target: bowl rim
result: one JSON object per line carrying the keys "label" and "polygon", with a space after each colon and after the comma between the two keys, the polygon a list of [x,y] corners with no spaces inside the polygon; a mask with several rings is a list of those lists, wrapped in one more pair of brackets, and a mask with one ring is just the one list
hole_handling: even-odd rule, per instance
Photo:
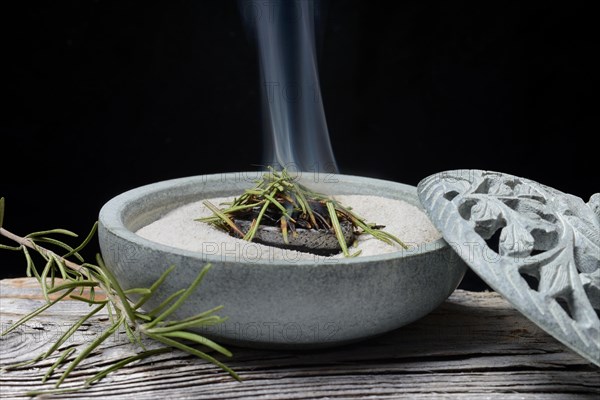
{"label": "bowl rim", "polygon": [[[188,184],[196,180],[203,182],[237,176],[241,174],[252,174],[256,175],[266,171],[236,171],[217,173],[185,176],[157,181],[132,188],[113,197],[103,204],[99,212],[99,233],[104,229],[123,240],[142,248],[151,249],[179,256],[200,260],[205,263],[217,264],[222,263],[233,263],[241,265],[251,265],[270,266],[279,268],[286,267],[312,267],[361,265],[400,259],[407,259],[445,249],[451,246],[441,237],[433,241],[419,244],[417,249],[402,250],[386,253],[366,256],[350,257],[329,257],[317,256],[307,259],[298,259],[290,260],[274,258],[260,259],[249,261],[225,254],[211,254],[183,249],[153,241],[143,237],[126,227],[123,218],[123,214],[129,205],[151,194],[183,184]],[[348,181],[371,183],[382,185],[394,185],[402,190],[415,193],[415,199],[419,202],[415,186],[394,181],[370,177],[345,174],[330,174]]]}

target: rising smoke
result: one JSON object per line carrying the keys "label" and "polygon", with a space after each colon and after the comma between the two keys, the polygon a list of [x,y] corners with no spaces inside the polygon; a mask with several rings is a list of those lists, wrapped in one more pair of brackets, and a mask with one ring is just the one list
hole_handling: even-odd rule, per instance
{"label": "rising smoke", "polygon": [[278,168],[292,168],[298,171],[311,171],[333,173],[339,173],[330,141],[319,84],[315,29],[320,17],[321,3],[316,0],[291,0],[285,1],[247,0],[240,1],[241,15],[256,44],[260,66],[260,83],[262,94],[264,145],[263,163]]}

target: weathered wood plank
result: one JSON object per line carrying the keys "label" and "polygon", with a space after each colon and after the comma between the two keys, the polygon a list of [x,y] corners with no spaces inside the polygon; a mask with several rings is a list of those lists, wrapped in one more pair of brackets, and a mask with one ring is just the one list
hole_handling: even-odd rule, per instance
{"label": "weathered wood plank", "polygon": [[[597,399],[600,395],[600,370],[558,342],[522,316],[497,294],[488,292],[479,293],[457,290],[442,306],[421,320],[383,336],[345,347],[311,351],[275,351],[233,348],[234,356],[225,362],[241,375],[243,383],[236,382],[216,366],[177,351],[162,355],[128,366],[82,392],[60,395],[60,398],[121,398],[150,399],[161,398],[227,399],[248,398],[281,399],[351,398],[531,399]],[[75,301],[65,301],[30,322],[21,329],[2,337],[0,344],[0,367],[31,358],[49,347],[88,306]],[[30,279],[0,280],[0,326],[3,331],[13,322],[42,304],[43,300],[36,282]],[[110,338],[108,342],[80,366],[62,387],[77,386],[112,361],[136,351],[122,332]],[[50,379],[48,384],[40,385],[41,378],[55,359],[51,359],[27,368],[0,373],[0,394],[2,398],[18,398],[31,389],[50,388],[57,378]],[[98,315],[91,324],[82,327],[66,346],[79,346],[92,340],[107,323],[106,315]]]}

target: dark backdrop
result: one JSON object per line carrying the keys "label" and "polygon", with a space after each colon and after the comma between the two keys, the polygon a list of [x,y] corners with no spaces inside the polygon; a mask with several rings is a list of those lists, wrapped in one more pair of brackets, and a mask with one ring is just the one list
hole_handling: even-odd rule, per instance
{"label": "dark backdrop", "polygon": [[[186,1],[136,2],[77,1],[71,2],[20,2],[20,7],[2,12],[4,82],[2,93],[0,196],[6,196],[5,228],[21,234],[60,226],[85,235],[105,201],[126,190],[160,180],[207,173],[260,169],[262,158],[260,92],[256,48],[246,33],[236,1]],[[591,59],[598,46],[592,39],[593,13],[578,2],[445,2],[437,6],[415,1],[331,1],[324,2],[319,61],[322,92],[332,143],[341,172],[387,179],[414,185],[428,175],[448,169],[473,168],[501,171],[533,179],[587,199],[598,187],[597,150],[588,138],[598,133],[597,110],[593,103],[597,64]],[[5,250],[0,256],[0,277],[23,276],[25,263]],[[461,286],[478,289],[486,287],[470,272]],[[94,242],[89,251],[98,252]]]}

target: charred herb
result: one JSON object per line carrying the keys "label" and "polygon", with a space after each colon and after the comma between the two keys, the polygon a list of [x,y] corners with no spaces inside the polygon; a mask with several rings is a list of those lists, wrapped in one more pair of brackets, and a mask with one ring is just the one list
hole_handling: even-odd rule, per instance
{"label": "charred herb", "polygon": [[311,230],[327,232],[336,237],[341,250],[346,257],[358,256],[360,252],[350,253],[349,248],[352,244],[348,239],[347,228],[352,229],[353,237],[363,234],[368,234],[388,244],[398,244],[404,248],[408,247],[395,236],[383,230],[385,226],[366,222],[363,218],[354,213],[350,207],[346,207],[332,197],[315,191],[300,183],[285,170],[277,171],[271,168],[255,182],[255,186],[246,190],[231,202],[222,204],[223,208],[218,207],[207,200],[203,202],[213,215],[196,220],[211,224],[235,237],[248,241],[254,240],[260,227],[278,227],[284,244],[288,242],[302,230]]}

